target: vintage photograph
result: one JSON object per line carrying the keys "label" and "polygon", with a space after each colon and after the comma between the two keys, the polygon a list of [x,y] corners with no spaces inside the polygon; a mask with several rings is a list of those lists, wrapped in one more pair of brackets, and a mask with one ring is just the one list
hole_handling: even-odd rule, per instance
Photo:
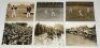
{"label": "vintage photograph", "polygon": [[6,22],[5,25],[3,34],[2,45],[30,45],[32,42],[32,23],[30,22]]}
{"label": "vintage photograph", "polygon": [[96,31],[96,26],[94,22],[70,22],[66,23],[66,44],[71,46],[75,46],[73,45],[78,46],[96,46],[97,44]]}
{"label": "vintage photograph", "polygon": [[38,2],[37,5],[36,18],[37,21],[63,21],[63,3],[61,2]]}
{"label": "vintage photograph", "polygon": [[14,3],[16,2],[12,3],[12,2],[8,4],[7,8],[6,17],[6,21],[32,21],[34,17],[34,3],[27,3],[29,2],[25,3],[27,2],[23,3],[18,2]]}
{"label": "vintage photograph", "polygon": [[64,33],[63,28],[64,30],[63,25],[63,23],[59,22],[37,22],[35,29],[35,34],[34,32],[35,36],[34,38],[35,42],[34,40],[34,45],[55,45],[53,46],[58,45],[64,45]]}
{"label": "vintage photograph", "polygon": [[94,11],[94,7],[93,2],[66,2],[66,21],[94,21],[95,20]]}

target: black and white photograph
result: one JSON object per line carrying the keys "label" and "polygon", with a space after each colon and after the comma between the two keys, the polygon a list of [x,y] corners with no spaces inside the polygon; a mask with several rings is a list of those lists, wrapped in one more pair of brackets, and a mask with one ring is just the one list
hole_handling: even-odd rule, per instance
{"label": "black and white photograph", "polygon": [[12,3],[13,2],[9,3],[7,7],[6,18],[7,21],[32,21],[34,17],[34,3],[30,3],[26,2],[24,3],[16,2]]}
{"label": "black and white photograph", "polygon": [[36,26],[35,27],[35,31],[34,35],[35,33],[34,41],[34,45],[55,45],[53,46],[60,45],[64,45],[64,33],[63,29],[64,31],[63,24],[64,23],[58,22],[37,22]]}
{"label": "black and white photograph", "polygon": [[36,16],[36,20],[39,21],[63,21],[63,16],[64,18],[63,13],[63,2],[37,2],[37,7]]}
{"label": "black and white photograph", "polygon": [[95,20],[94,11],[94,6],[93,2],[66,2],[66,21],[94,21]]}
{"label": "black and white photograph", "polygon": [[69,22],[67,23],[66,24],[66,44],[70,46],[96,46],[97,44],[96,31],[96,26],[94,22]]}
{"label": "black and white photograph", "polygon": [[32,25],[34,25],[30,22],[26,23],[28,22],[6,22],[5,25],[3,34],[2,45],[30,45],[32,42]]}
{"label": "black and white photograph", "polygon": [[99,27],[100,13],[99,9],[99,1],[93,0],[1,0],[0,3],[0,26],[0,46],[1,44],[0,48],[100,48],[99,45],[100,32]]}

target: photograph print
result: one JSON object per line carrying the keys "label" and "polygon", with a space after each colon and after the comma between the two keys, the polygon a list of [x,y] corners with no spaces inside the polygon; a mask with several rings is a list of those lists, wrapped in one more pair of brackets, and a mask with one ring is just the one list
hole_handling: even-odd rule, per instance
{"label": "photograph print", "polygon": [[94,10],[94,6],[93,2],[66,2],[66,21],[95,21]]}
{"label": "photograph print", "polygon": [[32,42],[32,27],[33,29],[32,24],[31,22],[6,22],[5,25],[3,34],[2,45],[30,45]]}
{"label": "photograph print", "polygon": [[61,2],[37,2],[37,7],[36,16],[36,20],[39,21],[63,21],[63,3]]}
{"label": "photograph print", "polygon": [[7,7],[6,17],[6,21],[32,21],[34,17],[34,3],[30,3],[26,2],[22,3],[23,2],[19,3],[21,2],[13,2],[15,3],[10,2]]}

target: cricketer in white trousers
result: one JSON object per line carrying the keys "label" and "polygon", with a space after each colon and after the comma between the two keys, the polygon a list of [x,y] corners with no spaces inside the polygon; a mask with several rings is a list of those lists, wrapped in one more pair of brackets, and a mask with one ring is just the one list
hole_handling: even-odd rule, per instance
{"label": "cricketer in white trousers", "polygon": [[14,8],[12,11],[12,17],[16,17],[16,10]]}
{"label": "cricketer in white trousers", "polygon": [[31,12],[27,12],[26,18],[27,16],[27,18],[31,16],[30,13]]}

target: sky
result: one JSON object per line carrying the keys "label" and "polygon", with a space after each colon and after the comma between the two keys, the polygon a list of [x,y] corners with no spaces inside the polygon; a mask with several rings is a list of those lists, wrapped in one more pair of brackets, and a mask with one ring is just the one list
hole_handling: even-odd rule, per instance
{"label": "sky", "polygon": [[54,26],[56,24],[64,24],[61,22],[37,22],[43,24],[44,24],[48,26]]}
{"label": "sky", "polygon": [[65,28],[77,27],[87,25],[89,27],[93,27],[95,24],[95,22],[66,22],[65,26],[67,27]]}

